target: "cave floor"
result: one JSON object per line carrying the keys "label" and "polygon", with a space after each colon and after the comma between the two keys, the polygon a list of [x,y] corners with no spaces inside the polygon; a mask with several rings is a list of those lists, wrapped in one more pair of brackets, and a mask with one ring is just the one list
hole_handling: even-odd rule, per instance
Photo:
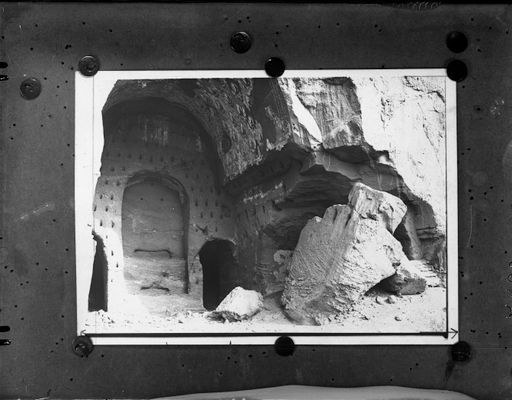
{"label": "cave floor", "polygon": [[[249,320],[238,322],[225,322],[209,318],[211,313],[197,308],[190,309],[182,308],[180,312],[174,308],[158,313],[151,313],[147,310],[137,313],[128,311],[114,314],[98,311],[88,313],[86,320],[86,333],[225,333],[291,332],[320,333],[325,332],[348,333],[399,333],[446,332],[446,289],[442,287],[429,287],[422,294],[399,297],[394,296],[388,303],[389,294],[375,289],[367,293],[350,313],[342,320],[319,326],[298,325],[287,319],[279,303],[279,295],[267,296],[264,300],[264,309]],[[154,301],[162,304],[171,300],[172,295],[152,296]],[[187,303],[179,303],[183,306]]]}

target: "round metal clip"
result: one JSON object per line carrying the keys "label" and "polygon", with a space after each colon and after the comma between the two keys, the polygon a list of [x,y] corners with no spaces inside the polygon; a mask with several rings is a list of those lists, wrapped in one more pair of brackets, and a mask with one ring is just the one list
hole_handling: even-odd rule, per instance
{"label": "round metal clip", "polygon": [[278,338],[275,342],[274,347],[277,354],[283,356],[289,356],[293,354],[295,350],[295,344],[293,340],[289,337],[287,336],[283,336]]}
{"label": "round metal clip", "polygon": [[78,65],[79,71],[85,76],[93,76],[99,71],[100,67],[100,63],[99,59],[95,56],[91,55],[88,55],[81,58]]}
{"label": "round metal clip", "polygon": [[252,39],[250,35],[248,33],[244,32],[236,32],[231,36],[230,43],[231,48],[237,53],[244,53],[248,51],[251,47],[252,43]]}
{"label": "round metal clip", "polygon": [[284,73],[285,69],[285,65],[283,61],[279,58],[275,57],[270,57],[265,63],[265,70],[268,75],[275,78],[280,76]]}
{"label": "round metal clip", "polygon": [[460,53],[467,49],[468,44],[468,40],[465,34],[461,32],[456,31],[452,31],[447,35],[446,40],[446,44],[449,50],[455,53]]}
{"label": "round metal clip", "polygon": [[471,356],[471,347],[467,342],[461,341],[456,343],[452,346],[451,351],[453,361],[460,362],[465,362],[470,360]]}
{"label": "round metal clip", "polygon": [[447,68],[447,74],[450,79],[454,81],[459,82],[463,81],[467,77],[468,73],[468,70],[466,65],[463,61],[457,60],[453,60],[448,63]]}
{"label": "round metal clip", "polygon": [[20,86],[20,92],[22,97],[27,100],[31,100],[37,98],[40,94],[42,89],[40,81],[37,78],[31,77],[23,80]]}
{"label": "round metal clip", "polygon": [[73,345],[72,343],[73,348],[72,349],[75,354],[80,357],[87,357],[93,351],[94,347],[94,346],[90,338],[86,336],[77,336],[73,341]]}

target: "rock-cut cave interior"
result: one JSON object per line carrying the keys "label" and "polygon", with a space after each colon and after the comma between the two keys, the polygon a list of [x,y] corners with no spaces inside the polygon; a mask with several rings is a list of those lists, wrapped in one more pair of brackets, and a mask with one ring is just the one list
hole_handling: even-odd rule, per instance
{"label": "rock-cut cave interior", "polygon": [[[442,84],[433,78],[397,77],[391,92],[381,81],[347,78],[118,80],[102,109],[104,146],[101,157],[101,173],[95,185],[93,237],[96,249],[88,301],[90,312],[114,315],[138,307],[147,315],[172,321],[209,316],[211,321],[247,321],[258,316],[267,323],[273,319],[290,323],[316,325],[344,321],[372,292],[384,306],[433,291],[440,299],[444,297],[446,267],[444,183],[421,166],[444,163],[444,99],[441,88],[438,94],[431,87]],[[427,126],[420,120],[404,124],[414,143],[396,129],[410,113],[429,120]],[[419,113],[427,102],[438,118]],[[375,114],[380,125],[372,132]]]}

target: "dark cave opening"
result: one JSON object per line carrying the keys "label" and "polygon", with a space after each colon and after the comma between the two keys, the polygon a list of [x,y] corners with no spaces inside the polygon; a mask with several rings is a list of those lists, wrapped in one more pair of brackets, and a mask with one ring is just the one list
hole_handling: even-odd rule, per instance
{"label": "dark cave opening", "polygon": [[199,258],[203,271],[203,305],[206,310],[214,310],[224,298],[235,286],[233,279],[233,274],[238,268],[238,263],[233,254],[234,246],[230,241],[225,240],[215,239],[205,243],[199,252]]}
{"label": "dark cave opening", "polygon": [[93,238],[96,242],[95,257],[94,257],[92,277],[90,287],[88,301],[88,311],[97,311],[102,310],[107,311],[107,279],[108,267],[107,260],[104,248],[104,242],[100,236],[93,232]]}

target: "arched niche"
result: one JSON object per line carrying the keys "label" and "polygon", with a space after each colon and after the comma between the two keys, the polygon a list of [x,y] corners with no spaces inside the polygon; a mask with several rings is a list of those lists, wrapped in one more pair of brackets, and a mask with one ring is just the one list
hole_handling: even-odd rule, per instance
{"label": "arched niche", "polygon": [[135,295],[143,291],[148,293],[184,294],[188,293],[188,264],[187,260],[188,248],[189,202],[184,186],[178,180],[170,176],[152,172],[140,172],[129,179],[124,191],[122,201],[122,235],[124,270],[124,275],[129,293]]}

